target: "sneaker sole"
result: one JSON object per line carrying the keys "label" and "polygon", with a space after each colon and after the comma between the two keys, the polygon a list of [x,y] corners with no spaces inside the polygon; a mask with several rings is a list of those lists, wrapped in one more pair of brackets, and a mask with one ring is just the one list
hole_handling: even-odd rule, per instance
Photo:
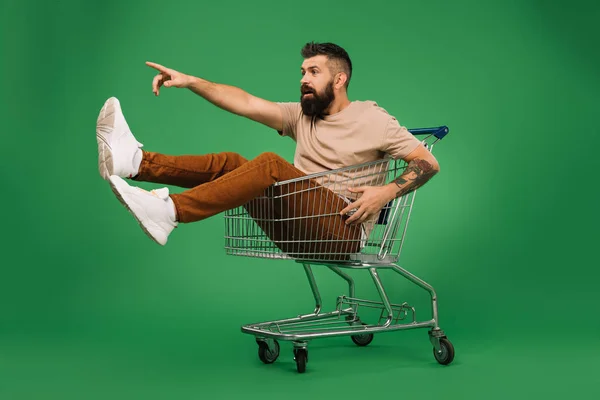
{"label": "sneaker sole", "polygon": [[150,232],[142,221],[132,209],[132,208],[123,196],[117,185],[112,181],[114,180],[109,179],[110,186],[113,192],[122,205],[132,214],[146,235],[156,243],[160,245],[165,245],[162,243],[158,242]]}
{"label": "sneaker sole", "polygon": [[103,136],[97,134],[97,140],[99,156],[98,165],[100,175],[103,179],[108,180],[111,175],[113,175],[114,167],[113,165],[112,150],[109,144],[108,144]]}
{"label": "sneaker sole", "polygon": [[[99,172],[102,178],[108,180],[111,175],[113,175],[114,170],[114,166],[112,153],[112,149],[108,142],[108,138],[103,135],[96,132],[99,158],[98,159],[98,164]],[[110,126],[114,130],[114,115],[116,111],[115,102],[119,101],[111,98],[112,99],[107,100],[99,114],[97,125],[100,125],[99,121],[106,121],[105,125]],[[112,125],[110,120],[112,115]]]}

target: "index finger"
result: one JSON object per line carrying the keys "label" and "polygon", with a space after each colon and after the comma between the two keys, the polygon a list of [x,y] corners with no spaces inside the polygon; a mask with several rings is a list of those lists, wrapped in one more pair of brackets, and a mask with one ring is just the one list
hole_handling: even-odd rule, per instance
{"label": "index finger", "polygon": [[159,64],[147,61],[146,64],[147,65],[161,72],[169,73],[168,72],[168,68],[165,67]]}
{"label": "index finger", "polygon": [[357,202],[351,203],[346,207],[342,210],[340,211],[340,215],[342,215],[346,214],[350,211],[359,207],[361,203]]}
{"label": "index finger", "polygon": [[363,206],[361,206],[354,214],[347,219],[345,223],[348,225],[350,225],[356,223],[366,212]]}

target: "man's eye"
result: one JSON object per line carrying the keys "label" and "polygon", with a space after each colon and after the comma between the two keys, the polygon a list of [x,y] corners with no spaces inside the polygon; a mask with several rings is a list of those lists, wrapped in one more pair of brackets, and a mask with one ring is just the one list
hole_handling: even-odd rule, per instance
{"label": "man's eye", "polygon": [[318,74],[317,73],[317,71],[313,70],[312,73],[314,75]]}

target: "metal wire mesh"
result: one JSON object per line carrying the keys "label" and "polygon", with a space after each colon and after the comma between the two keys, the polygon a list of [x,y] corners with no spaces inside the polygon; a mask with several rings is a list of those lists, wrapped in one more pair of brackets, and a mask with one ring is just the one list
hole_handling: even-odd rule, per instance
{"label": "metal wire mesh", "polygon": [[349,216],[340,216],[340,211],[358,198],[361,194],[349,192],[348,188],[367,186],[383,186],[402,174],[406,167],[405,161],[386,158],[376,161],[306,176],[276,183],[267,189],[263,194],[243,206],[225,211],[225,247],[228,255],[304,261],[317,261],[355,263],[370,263],[395,262],[399,258],[414,199],[415,191],[393,200],[378,213],[360,225],[348,225],[344,222]]}

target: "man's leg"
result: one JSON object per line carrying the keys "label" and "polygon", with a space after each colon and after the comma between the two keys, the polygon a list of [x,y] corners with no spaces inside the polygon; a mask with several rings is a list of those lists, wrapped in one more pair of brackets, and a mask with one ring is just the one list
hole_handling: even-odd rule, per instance
{"label": "man's leg", "polygon": [[107,180],[111,179],[111,187],[118,198],[134,216],[146,234],[158,243],[164,245],[170,233],[177,225],[177,217],[175,205],[170,197],[168,187],[149,192],[130,186],[120,178],[131,178],[187,187],[192,187],[217,178],[248,161],[235,153],[222,153],[203,156],[185,156],[177,157],[142,151],[142,145],[133,135],[125,119],[118,100],[113,97],[106,101],[98,116],[96,130],[98,150],[98,164],[100,175]]}
{"label": "man's leg", "polygon": [[293,257],[307,259],[330,260],[343,260],[343,254],[355,253],[359,251],[361,235],[361,225],[345,225],[346,217],[342,217],[339,213],[347,204],[340,196],[311,179],[301,179],[293,182],[279,185],[270,189],[267,198],[253,201],[248,207],[249,213],[263,214],[264,220],[260,226],[281,250]]}
{"label": "man's leg", "polygon": [[245,163],[234,170],[216,179],[180,193],[171,195],[177,209],[178,221],[187,223],[201,220],[230,209],[244,205],[253,199],[263,194],[265,190],[276,182],[301,177],[306,175],[275,153],[263,153],[254,159]]}
{"label": "man's leg", "polygon": [[108,179],[112,174],[124,178],[131,178],[135,180],[153,182],[190,188],[215,179],[247,162],[245,158],[235,153],[224,153],[201,155],[170,156],[152,152],[146,152],[141,149],[143,145],[134,137],[124,117],[119,101],[115,98],[110,98],[105,103],[98,116],[96,132],[99,158],[99,172],[104,179]]}
{"label": "man's leg", "polygon": [[202,155],[188,155],[174,156],[151,152],[143,151],[143,157],[137,174],[132,179],[138,181],[142,181],[158,183],[177,186],[187,188],[191,188],[216,179],[238,168],[242,165],[249,161],[237,153],[226,152]]}
{"label": "man's leg", "polygon": [[[119,199],[133,214],[149,236],[159,243],[163,245],[172,229],[164,229],[161,225],[166,219],[167,210],[161,211],[159,205],[162,201],[172,200],[175,206],[179,222],[187,223],[202,220],[226,210],[246,205],[254,199],[264,194],[265,190],[277,182],[306,176],[305,174],[274,153],[264,153],[240,166],[236,169],[215,179],[178,194],[158,193],[153,194],[129,185],[121,178],[114,176],[110,177],[111,186]],[[282,226],[278,223],[262,228],[268,236],[275,240],[292,241],[299,244],[295,247],[299,252],[338,253],[349,245],[342,240],[357,238],[361,230],[356,227],[347,227],[339,213],[345,203],[334,193],[307,180],[299,186],[284,186],[282,193],[284,195],[279,212],[269,213],[272,217],[278,213],[285,220]],[[303,191],[303,186],[310,188],[309,192]],[[319,218],[310,218],[312,214]],[[154,228],[158,233],[152,234]],[[249,213],[256,216],[254,212]]]}
{"label": "man's leg", "polygon": [[218,178],[195,187],[178,194],[169,195],[167,187],[149,192],[130,185],[123,179],[115,175],[109,177],[109,181],[114,193],[121,202],[134,216],[143,228],[144,232],[159,244],[165,244],[170,233],[178,222],[190,223],[204,219],[229,209],[244,205],[254,198],[260,195],[275,182],[304,176],[302,172],[274,153],[263,153],[253,160],[247,162],[227,174],[223,174]]}

